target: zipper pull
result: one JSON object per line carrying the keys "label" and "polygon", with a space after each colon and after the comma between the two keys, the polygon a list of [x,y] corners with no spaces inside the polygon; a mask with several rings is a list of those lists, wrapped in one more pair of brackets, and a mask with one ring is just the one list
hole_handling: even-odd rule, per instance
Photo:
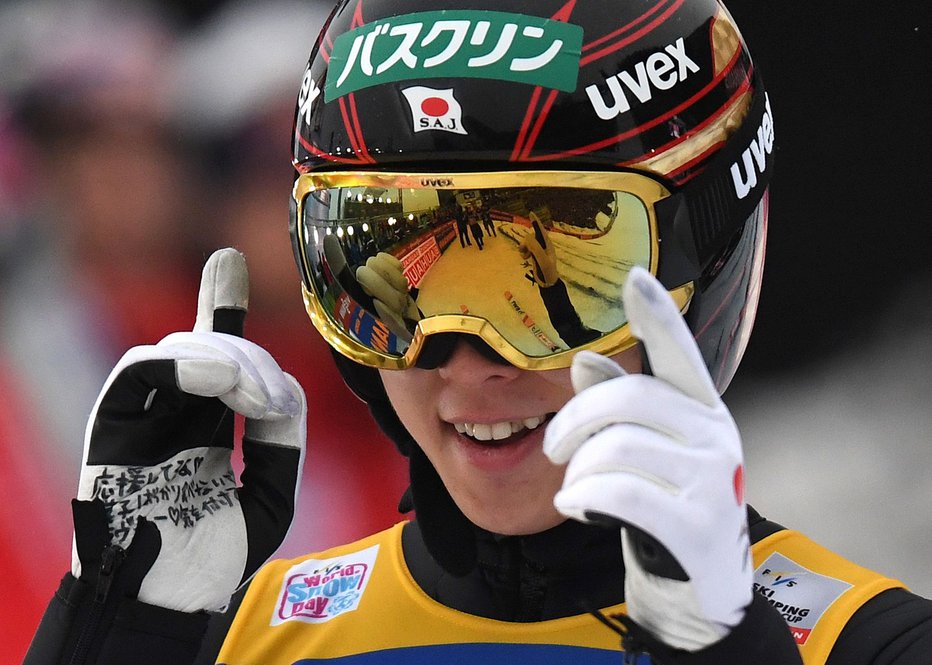
{"label": "zipper pull", "polygon": [[114,575],[125,557],[125,550],[118,545],[112,544],[104,549],[101,556],[101,564],[95,590],[94,601],[101,604],[107,599]]}

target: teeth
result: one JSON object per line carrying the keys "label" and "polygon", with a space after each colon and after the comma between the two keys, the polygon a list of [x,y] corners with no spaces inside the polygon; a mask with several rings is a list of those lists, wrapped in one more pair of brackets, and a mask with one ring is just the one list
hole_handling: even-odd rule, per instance
{"label": "teeth", "polygon": [[538,427],[541,423],[543,421],[543,417],[533,417],[524,419],[523,423],[524,427],[530,429],[534,429]]}
{"label": "teeth", "polygon": [[512,435],[512,428],[510,422],[502,422],[496,423],[491,427],[491,435],[494,440],[499,440],[504,439]]}
{"label": "teeth", "polygon": [[532,430],[537,428],[544,420],[546,416],[536,416],[517,421],[505,421],[491,424],[481,423],[454,423],[454,427],[458,433],[467,435],[480,441],[499,440],[505,439],[526,429]]}

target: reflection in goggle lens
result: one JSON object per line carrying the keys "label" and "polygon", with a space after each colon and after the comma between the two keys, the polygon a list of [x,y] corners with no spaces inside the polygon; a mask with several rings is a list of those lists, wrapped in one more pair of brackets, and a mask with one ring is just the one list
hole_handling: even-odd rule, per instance
{"label": "reflection in goggle lens", "polygon": [[436,187],[412,188],[363,186],[316,189],[305,198],[299,229],[314,291],[333,325],[357,342],[384,355],[403,356],[418,325],[445,315],[444,331],[475,331],[475,318],[490,325],[505,342],[526,357],[544,357],[586,344],[626,324],[620,289],[634,264],[650,269],[654,242],[648,207],[635,193],[567,187],[519,187],[472,189],[445,188],[441,177]]}

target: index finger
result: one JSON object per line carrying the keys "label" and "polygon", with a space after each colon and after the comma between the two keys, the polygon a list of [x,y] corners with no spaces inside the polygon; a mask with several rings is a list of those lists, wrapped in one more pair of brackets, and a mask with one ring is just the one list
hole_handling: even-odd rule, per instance
{"label": "index finger", "polygon": [[632,333],[643,342],[654,376],[670,384],[685,394],[711,407],[719,403],[720,398],[692,334],[671,296],[655,277],[642,267],[635,267],[631,271],[623,288],[623,301]]}
{"label": "index finger", "polygon": [[539,218],[534,212],[530,212],[529,215],[535,236],[536,239],[539,245],[545,250],[547,249],[547,240],[546,233],[542,228]]}
{"label": "index finger", "polygon": [[203,268],[198,297],[197,317],[193,330],[197,332],[222,332],[239,336],[243,336],[243,323],[248,306],[249,278],[245,258],[241,253],[232,248],[225,248],[214,252],[208,259]]}

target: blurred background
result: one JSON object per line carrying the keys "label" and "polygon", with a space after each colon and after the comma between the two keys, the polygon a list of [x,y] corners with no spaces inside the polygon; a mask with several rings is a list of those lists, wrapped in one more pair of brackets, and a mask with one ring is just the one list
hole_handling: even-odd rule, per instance
{"label": "blurred background", "polygon": [[932,147],[928,94],[932,75],[932,15],[927,4],[912,0],[880,5],[862,0],[811,3],[726,0],[766,80],[773,104],[778,141],[766,265],[757,324],[741,369],[725,397],[744,436],[749,501],[771,519],[799,530],[858,563],[897,577],[921,594],[932,597],[928,568],[932,557],[932,235],[927,163]]}
{"label": "blurred background", "polygon": [[[395,505],[406,485],[403,461],[343,385],[304,312],[286,230],[291,179],[289,133],[294,99],[305,61],[331,1],[166,0],[155,2],[0,2],[0,564],[6,590],[0,614],[0,662],[18,662],[59,579],[70,564],[70,502],[76,487],[86,417],[109,370],[126,348],[192,326],[200,266],[214,248],[233,244],[247,255],[253,284],[246,332],[302,381],[309,396],[309,451],[302,505],[282,554],[290,556],[357,538],[398,521]],[[768,83],[777,124],[778,146],[767,262],[758,322],[742,368],[725,397],[745,437],[750,501],[769,518],[799,530],[859,563],[898,577],[923,595],[932,596],[932,583],[925,574],[932,543],[932,300],[930,197],[925,165],[931,142],[926,97],[930,80],[929,15],[916,0],[868,6],[866,2],[772,3],[730,0],[733,12]]]}

